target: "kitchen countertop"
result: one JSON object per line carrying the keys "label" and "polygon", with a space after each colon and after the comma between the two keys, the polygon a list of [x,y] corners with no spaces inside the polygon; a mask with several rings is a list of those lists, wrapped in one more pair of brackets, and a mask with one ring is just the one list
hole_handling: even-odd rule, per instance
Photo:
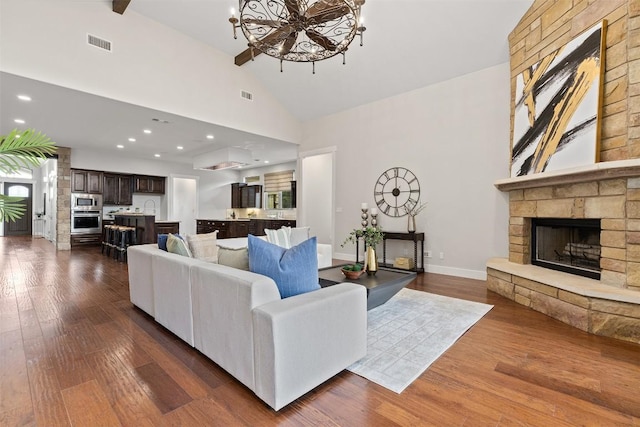
{"label": "kitchen countertop", "polygon": [[202,218],[198,218],[198,220],[213,221],[237,221],[235,222],[242,221],[260,220],[281,221],[296,221],[296,219],[282,218],[238,218],[234,219],[230,218],[222,219]]}
{"label": "kitchen countertop", "polygon": [[198,218],[198,220],[211,221],[231,221],[240,222],[242,221],[247,222],[251,220],[252,219],[246,218],[238,218],[234,219],[230,218],[224,219],[220,219],[202,218]]}

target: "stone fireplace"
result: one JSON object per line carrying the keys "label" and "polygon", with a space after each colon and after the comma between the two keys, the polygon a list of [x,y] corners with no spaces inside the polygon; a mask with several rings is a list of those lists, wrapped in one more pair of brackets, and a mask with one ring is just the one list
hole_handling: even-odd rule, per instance
{"label": "stone fireplace", "polygon": [[[509,37],[511,53],[512,106],[515,95],[515,78],[522,71],[599,21],[607,19],[604,86],[601,119],[600,163],[573,169],[542,173],[497,181],[494,186],[509,194],[509,258],[492,258],[487,264],[487,283],[488,289],[587,332],[640,343],[640,2],[633,0],[618,0],[591,2],[584,0],[562,1],[536,0]],[[572,257],[581,259],[599,276],[585,277],[539,265],[532,255],[539,247],[532,251],[532,223],[548,224],[547,219],[564,220],[586,220],[585,224],[599,222],[599,240],[596,244],[593,235],[582,243],[580,236],[552,248],[557,258],[572,263]]]}

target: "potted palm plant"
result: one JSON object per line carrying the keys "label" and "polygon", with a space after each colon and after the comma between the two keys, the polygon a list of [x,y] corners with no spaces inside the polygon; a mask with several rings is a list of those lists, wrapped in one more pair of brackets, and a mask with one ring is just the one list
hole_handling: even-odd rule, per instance
{"label": "potted palm plant", "polygon": [[365,261],[365,269],[369,275],[373,275],[376,273],[378,265],[375,250],[376,246],[381,243],[384,237],[384,234],[379,226],[368,226],[366,227],[352,230],[341,246],[343,247],[348,243],[356,243],[359,239],[363,239],[366,248]]}
{"label": "potted palm plant", "polygon": [[[6,135],[0,135],[0,173],[10,175],[23,169],[28,169],[31,167],[39,167],[44,160],[49,156],[55,153],[56,149],[55,144],[45,135],[32,129],[21,131],[15,129]],[[26,210],[26,206],[23,202],[23,198],[19,197],[8,196],[0,194],[0,221],[15,221],[23,216]]]}

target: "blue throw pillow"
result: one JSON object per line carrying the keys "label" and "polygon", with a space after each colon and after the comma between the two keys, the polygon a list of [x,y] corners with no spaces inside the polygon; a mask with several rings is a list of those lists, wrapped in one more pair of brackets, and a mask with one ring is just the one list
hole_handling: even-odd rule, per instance
{"label": "blue throw pillow", "polygon": [[158,248],[162,250],[167,251],[167,242],[168,234],[158,234],[157,239],[158,244]]}
{"label": "blue throw pillow", "polygon": [[248,242],[249,266],[250,271],[270,277],[274,280],[279,290],[282,299],[284,298],[320,289],[318,274],[317,253],[317,244],[315,236],[294,247],[287,249],[265,241],[252,235],[248,235]]}

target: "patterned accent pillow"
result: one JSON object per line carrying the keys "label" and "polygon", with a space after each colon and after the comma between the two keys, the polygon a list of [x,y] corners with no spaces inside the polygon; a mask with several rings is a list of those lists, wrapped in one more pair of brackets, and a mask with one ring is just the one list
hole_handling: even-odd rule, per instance
{"label": "patterned accent pillow", "polygon": [[208,262],[212,262],[214,263],[218,261],[217,230],[211,233],[187,235],[186,238],[194,258]]}
{"label": "patterned accent pillow", "polygon": [[192,257],[192,255],[186,242],[173,234],[169,234],[167,238],[167,252],[178,254],[183,256]]}
{"label": "patterned accent pillow", "polygon": [[265,233],[267,237],[268,242],[281,247],[288,249],[291,247],[290,237],[291,227],[283,227],[279,229],[265,229]]}
{"label": "patterned accent pillow", "polygon": [[234,248],[218,247],[218,264],[227,266],[243,270],[249,271],[249,264],[248,249],[247,247],[232,249]]}
{"label": "patterned accent pillow", "polygon": [[317,242],[315,236],[300,244],[288,249],[264,241],[252,235],[248,235],[248,247],[250,271],[270,277],[274,280],[279,290],[282,299],[284,298],[320,289],[318,273],[317,250]]}

